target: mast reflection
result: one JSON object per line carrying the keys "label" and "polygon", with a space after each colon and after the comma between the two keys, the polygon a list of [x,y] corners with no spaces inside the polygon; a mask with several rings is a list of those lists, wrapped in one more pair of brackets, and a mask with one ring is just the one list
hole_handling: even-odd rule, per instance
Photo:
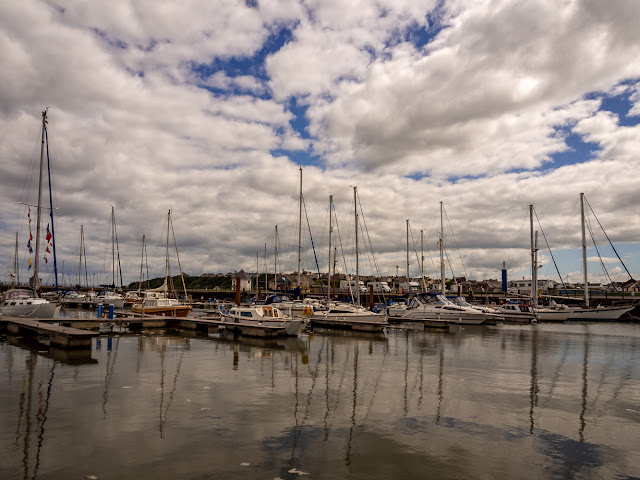
{"label": "mast reflection", "polygon": [[530,376],[531,380],[530,385],[530,410],[529,414],[530,424],[530,434],[533,434],[534,428],[534,407],[536,407],[538,402],[538,380],[537,361],[538,339],[538,329],[534,325],[532,335],[531,359]]}
{"label": "mast reflection", "polygon": [[585,416],[587,404],[588,388],[588,367],[589,345],[589,333],[588,330],[584,338],[584,351],[583,360],[582,383],[582,393],[581,412],[579,417],[580,423],[579,436],[581,442],[584,442],[584,432],[586,424]]}

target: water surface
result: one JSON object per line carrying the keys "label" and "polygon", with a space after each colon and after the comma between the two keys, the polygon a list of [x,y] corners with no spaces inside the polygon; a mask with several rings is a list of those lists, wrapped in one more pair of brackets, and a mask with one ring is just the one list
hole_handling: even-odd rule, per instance
{"label": "water surface", "polygon": [[457,478],[520,479],[557,478],[640,478],[640,324],[575,324],[571,325],[506,326],[453,328],[451,332],[405,328],[390,330],[386,336],[352,335],[345,333],[316,332],[296,339],[274,341],[181,335],[177,332],[110,333],[95,340],[91,352],[68,352],[26,343],[24,338],[0,336],[0,478],[81,479],[92,475],[100,479],[360,478],[365,479]]}

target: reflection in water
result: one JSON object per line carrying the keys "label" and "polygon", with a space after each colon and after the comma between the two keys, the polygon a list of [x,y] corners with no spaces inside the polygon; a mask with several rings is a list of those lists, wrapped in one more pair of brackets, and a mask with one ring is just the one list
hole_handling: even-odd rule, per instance
{"label": "reflection in water", "polygon": [[31,351],[27,359],[28,381],[27,406],[26,415],[26,430],[24,439],[23,456],[24,478],[25,480],[28,478],[29,466],[29,454],[30,442],[31,422],[32,400],[34,377],[34,373],[37,360],[37,355]]}
{"label": "reflection in water", "polygon": [[40,427],[38,438],[38,444],[37,448],[36,459],[33,476],[32,478],[35,480],[40,464],[40,455],[44,441],[45,425],[49,408],[55,368],[57,363],[54,360],[51,367],[47,390],[46,397],[44,401],[44,407],[39,415]]}
{"label": "reflection in water", "polygon": [[407,329],[405,332],[405,358],[404,381],[404,408],[403,410],[405,418],[408,412],[408,381],[409,359],[409,332]]}
{"label": "reflection in water", "polygon": [[161,362],[160,398],[159,419],[159,426],[160,438],[164,439],[164,430],[166,422],[167,422],[169,409],[173,401],[182,365],[185,352],[189,344],[188,338],[183,340],[187,343],[180,350],[180,354],[178,360],[173,380],[171,389],[169,393],[169,398],[165,406],[164,401],[165,358],[166,345],[163,341],[160,352]]}
{"label": "reflection in water", "polygon": [[531,376],[530,391],[530,411],[529,415],[530,423],[530,428],[529,433],[533,435],[534,427],[534,407],[536,407],[538,402],[538,377],[537,362],[538,340],[538,330],[534,324],[532,335],[531,357],[530,378]]}
{"label": "reflection in water", "polygon": [[353,406],[351,418],[351,424],[349,432],[348,440],[347,453],[345,458],[345,462],[348,467],[351,463],[351,452],[353,436],[354,429],[356,425],[356,410],[357,404],[358,368],[359,346],[357,342],[354,346],[354,366],[353,389]]}
{"label": "reflection in water", "polygon": [[564,347],[562,356],[555,369],[552,377],[550,386],[548,394],[543,404],[543,407],[547,405],[548,401],[552,398],[562,369],[566,361],[569,352],[570,344],[567,339],[564,343]]}
{"label": "reflection in water", "polygon": [[441,416],[441,410],[443,395],[443,383],[444,361],[444,347],[441,347],[440,354],[439,370],[438,385],[437,396],[438,394],[438,402],[436,420],[436,424],[439,424]]}
{"label": "reflection in water", "polygon": [[106,419],[107,415],[107,404],[109,399],[110,387],[113,377],[115,369],[115,365],[118,353],[118,349],[120,341],[120,337],[116,338],[115,350],[112,349],[112,338],[109,336],[108,341],[107,362],[105,370],[105,375],[102,406],[103,412],[103,419]]}
{"label": "reflection in water", "polygon": [[[288,470],[310,472],[310,478],[366,478],[370,480],[393,478],[632,478],[631,466],[637,457],[632,439],[640,435],[640,419],[635,405],[640,387],[636,374],[640,331],[630,329],[635,338],[598,334],[598,327],[537,325],[458,330],[457,334],[392,330],[384,343],[371,338],[313,334],[290,344],[206,336],[187,339],[169,335],[113,337],[109,351],[107,338],[102,338],[103,367],[54,361],[49,351],[41,353],[12,345],[8,337],[0,338],[0,383],[4,388],[0,400],[0,446],[6,453],[0,462],[0,478],[81,478],[94,473],[99,479],[112,477],[116,457],[126,479],[145,477],[166,480],[179,468],[185,478],[205,478],[215,463],[218,478],[292,478]],[[91,465],[76,460],[90,447]],[[131,390],[111,390],[117,386],[134,384]],[[109,411],[109,423],[98,422]],[[579,413],[579,426],[576,430],[575,413]],[[13,362],[9,381],[8,362]]]}
{"label": "reflection in water", "polygon": [[587,398],[588,382],[587,378],[588,374],[588,366],[589,344],[589,335],[588,330],[584,338],[584,351],[583,364],[582,379],[583,383],[582,388],[582,406],[580,416],[580,422],[579,437],[581,442],[584,442],[584,432],[586,424],[585,417],[587,402]]}

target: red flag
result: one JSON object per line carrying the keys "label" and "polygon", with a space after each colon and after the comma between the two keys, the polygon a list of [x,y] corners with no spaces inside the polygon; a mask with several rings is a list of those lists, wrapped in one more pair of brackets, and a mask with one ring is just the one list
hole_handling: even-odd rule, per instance
{"label": "red flag", "polygon": [[49,248],[48,246],[46,249],[46,252],[51,253],[50,249]]}
{"label": "red flag", "polygon": [[33,236],[31,232],[30,233],[30,240],[33,240]]}
{"label": "red flag", "polygon": [[45,263],[48,263],[48,260],[46,256],[44,257]]}

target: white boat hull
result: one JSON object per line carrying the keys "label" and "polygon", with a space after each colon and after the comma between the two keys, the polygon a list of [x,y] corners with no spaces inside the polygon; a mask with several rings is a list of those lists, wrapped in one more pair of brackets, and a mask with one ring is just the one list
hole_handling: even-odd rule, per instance
{"label": "white boat hull", "polygon": [[620,318],[624,314],[632,310],[635,306],[627,306],[623,307],[611,307],[587,309],[576,309],[569,315],[568,320],[573,321],[587,320],[592,321],[614,321]]}
{"label": "white boat hull", "polygon": [[400,317],[401,320],[414,321],[421,321],[419,320],[441,322],[444,324],[456,324],[481,325],[490,318],[494,318],[489,315],[490,314],[484,315],[472,313],[472,314],[460,312],[461,313],[451,313],[429,312],[412,311],[406,313]]}
{"label": "white boat hull", "polygon": [[47,302],[45,303],[41,303],[29,305],[22,305],[4,306],[0,307],[0,313],[5,316],[9,317],[32,318],[57,318],[60,308],[60,306],[54,303]]}

